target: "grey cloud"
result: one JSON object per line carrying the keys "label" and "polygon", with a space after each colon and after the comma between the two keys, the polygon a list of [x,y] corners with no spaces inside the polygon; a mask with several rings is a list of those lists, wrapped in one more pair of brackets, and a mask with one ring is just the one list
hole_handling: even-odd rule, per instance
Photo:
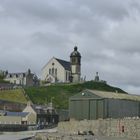
{"label": "grey cloud", "polygon": [[43,66],[53,56],[68,60],[69,60],[69,55],[72,50],[74,45],[78,45],[82,56],[82,76],[86,75],[88,80],[93,79],[96,72],[98,70],[102,79],[113,85],[119,86],[125,90],[129,91],[133,90],[138,93],[140,92],[139,74],[140,64],[140,51],[139,42],[140,31],[139,27],[140,21],[140,2],[137,0],[124,0],[126,1],[119,0],[115,1],[111,0],[73,0],[69,1],[61,0],[60,1],[56,0],[51,1],[47,0],[25,0],[21,1],[17,0],[12,1],[10,0],[0,0],[0,52],[4,52],[0,56],[0,68],[9,70],[10,71],[24,71],[30,67],[35,72],[40,76],[40,71]]}

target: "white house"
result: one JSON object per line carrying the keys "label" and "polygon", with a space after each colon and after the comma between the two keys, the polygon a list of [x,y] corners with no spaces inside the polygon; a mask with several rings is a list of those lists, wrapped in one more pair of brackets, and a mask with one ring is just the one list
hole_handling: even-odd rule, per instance
{"label": "white house", "polygon": [[79,52],[78,53],[77,48],[75,45],[74,50],[70,55],[70,62],[68,61],[62,60],[54,57],[51,59],[49,61],[42,69],[42,81],[44,81],[52,83],[61,82],[65,83],[72,82],[80,82],[81,70],[81,56]]}
{"label": "white house", "polygon": [[24,86],[33,86],[35,84],[34,81],[35,83],[34,79],[36,75],[32,73],[31,74],[31,70],[29,68],[27,72],[19,73],[8,73],[7,71],[7,75],[6,73],[4,80],[7,81],[8,81],[13,84]]}

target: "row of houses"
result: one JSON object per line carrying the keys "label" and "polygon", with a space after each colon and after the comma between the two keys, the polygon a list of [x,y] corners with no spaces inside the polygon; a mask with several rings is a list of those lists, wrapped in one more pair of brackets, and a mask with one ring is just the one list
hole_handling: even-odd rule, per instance
{"label": "row of houses", "polygon": [[[33,105],[32,106],[30,102],[28,102],[26,107],[24,108],[22,112],[14,112],[8,111],[4,109],[5,110],[0,110],[0,131],[2,129],[4,128],[3,126],[9,126],[9,131],[15,131],[13,130],[15,126],[26,126],[26,128],[30,127],[31,126],[35,127],[37,126],[41,126],[46,127],[51,124],[51,125],[56,124],[57,124],[59,119],[58,115],[56,111],[52,105],[52,104],[47,105],[49,106],[43,106]],[[7,128],[4,129],[8,130],[7,129]],[[18,132],[20,129],[19,127],[19,129]],[[2,128],[1,127],[2,126]]]}
{"label": "row of houses", "polygon": [[[7,71],[0,72],[1,74],[4,78],[3,80],[8,82],[12,85],[11,86],[19,85],[17,86],[35,86],[39,85],[39,81],[37,75],[33,73],[32,73],[30,69],[29,68],[26,72],[14,73],[10,73]],[[9,85],[7,84],[9,83],[5,84],[5,85]],[[1,88],[3,88],[2,85]]]}

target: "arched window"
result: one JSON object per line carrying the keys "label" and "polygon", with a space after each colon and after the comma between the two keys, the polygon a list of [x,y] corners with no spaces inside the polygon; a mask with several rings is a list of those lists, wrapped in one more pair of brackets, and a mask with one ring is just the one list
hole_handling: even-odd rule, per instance
{"label": "arched window", "polygon": [[49,69],[49,74],[51,74],[51,69]]}
{"label": "arched window", "polygon": [[54,68],[52,68],[52,75],[54,75]]}
{"label": "arched window", "polygon": [[55,76],[57,76],[57,69],[55,69]]}

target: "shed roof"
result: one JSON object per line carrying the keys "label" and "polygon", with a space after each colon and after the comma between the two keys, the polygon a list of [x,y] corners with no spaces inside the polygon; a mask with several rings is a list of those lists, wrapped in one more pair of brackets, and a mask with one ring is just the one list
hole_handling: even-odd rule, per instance
{"label": "shed roof", "polygon": [[[127,100],[140,101],[140,95],[126,94],[122,93],[110,92],[103,91],[91,90],[87,89],[83,91],[80,93],[80,95],[84,94],[82,95],[84,95],[83,98],[88,98],[86,97],[91,98],[95,98],[93,97],[97,98],[98,97],[103,98],[118,99]],[[77,97],[81,98],[81,96],[80,97],[78,93],[77,95],[72,96],[71,98],[79,98]]]}

